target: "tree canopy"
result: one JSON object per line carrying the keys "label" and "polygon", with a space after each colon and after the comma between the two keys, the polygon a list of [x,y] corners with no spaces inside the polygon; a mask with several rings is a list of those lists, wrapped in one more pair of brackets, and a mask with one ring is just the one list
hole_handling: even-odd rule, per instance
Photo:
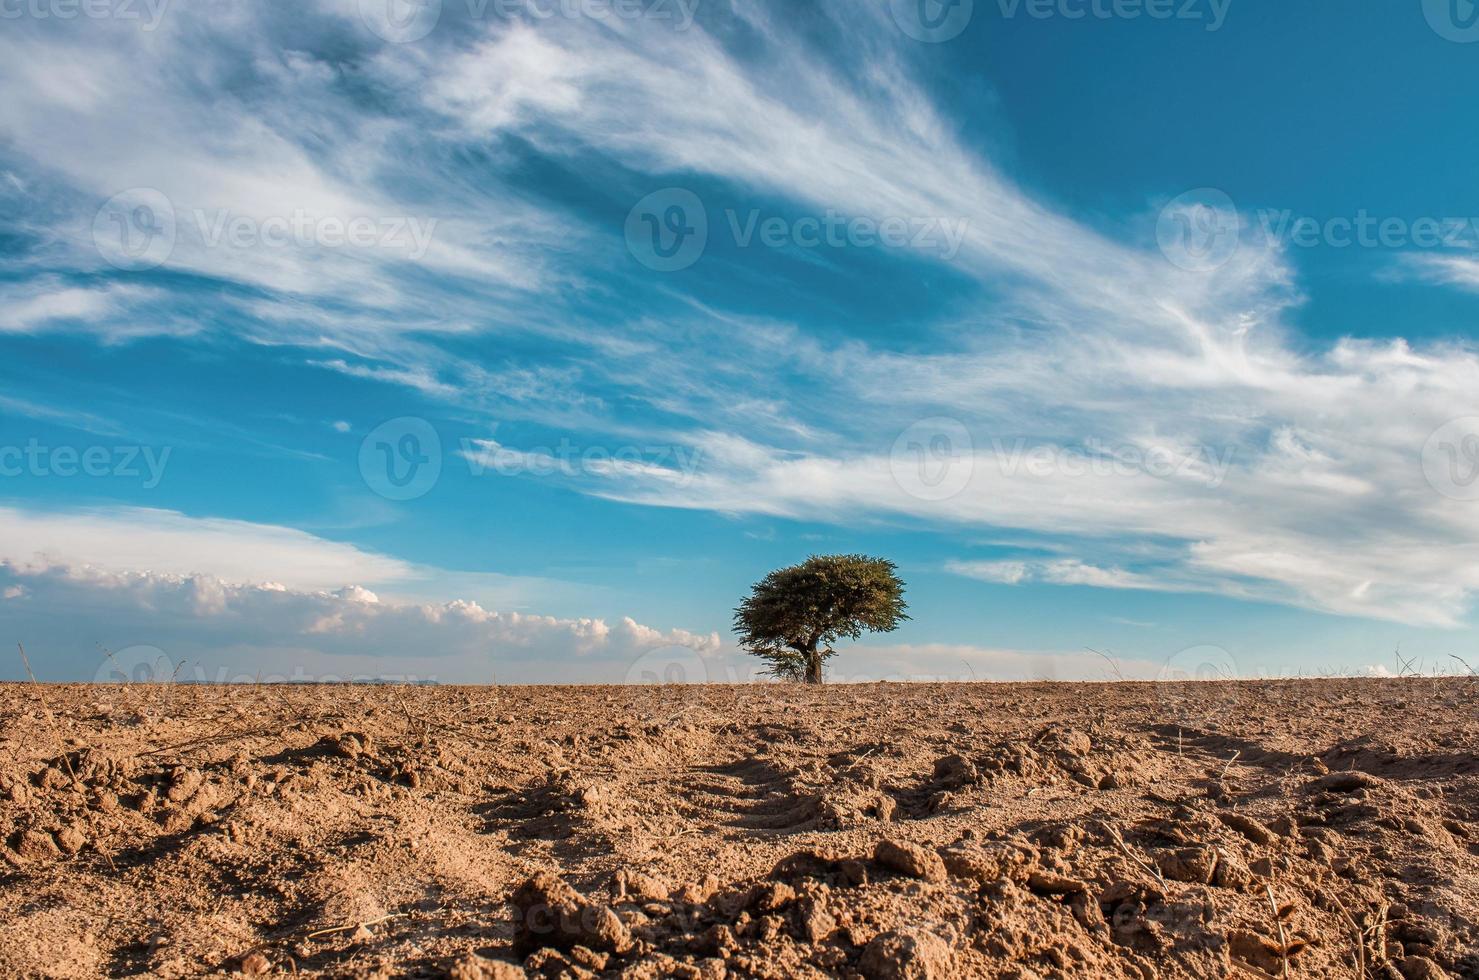
{"label": "tree canopy", "polygon": [[770,664],[769,672],[782,679],[823,683],[823,664],[836,654],[831,646],[841,638],[858,639],[863,631],[890,632],[907,619],[903,585],[891,561],[861,555],[810,556],[804,563],[773,571],[754,586],[734,613],[734,629],[742,647]]}

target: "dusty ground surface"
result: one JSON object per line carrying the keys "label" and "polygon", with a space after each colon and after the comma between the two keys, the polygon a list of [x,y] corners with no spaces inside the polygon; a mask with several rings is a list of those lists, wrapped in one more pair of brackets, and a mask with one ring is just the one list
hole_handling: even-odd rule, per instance
{"label": "dusty ground surface", "polygon": [[1469,681],[1409,680],[1191,684],[640,688],[504,688],[104,686],[0,687],[0,975],[64,977],[298,973],[329,976],[920,977],[1479,977],[1479,722]]}

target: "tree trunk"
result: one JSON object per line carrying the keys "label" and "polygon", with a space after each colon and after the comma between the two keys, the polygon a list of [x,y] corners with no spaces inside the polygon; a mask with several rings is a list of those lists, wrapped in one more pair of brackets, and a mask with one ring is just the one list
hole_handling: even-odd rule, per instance
{"label": "tree trunk", "polygon": [[814,642],[806,651],[806,666],[805,683],[822,685],[823,679],[822,666],[823,662],[822,657]]}

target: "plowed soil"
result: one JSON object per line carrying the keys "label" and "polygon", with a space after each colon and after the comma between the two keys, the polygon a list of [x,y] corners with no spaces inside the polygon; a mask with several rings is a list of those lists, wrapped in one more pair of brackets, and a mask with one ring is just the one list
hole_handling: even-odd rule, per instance
{"label": "plowed soil", "polygon": [[1479,724],[1470,680],[1412,679],[1224,683],[533,688],[8,685],[0,689],[0,975],[11,977],[270,975],[393,977],[1358,977],[1479,977]]}

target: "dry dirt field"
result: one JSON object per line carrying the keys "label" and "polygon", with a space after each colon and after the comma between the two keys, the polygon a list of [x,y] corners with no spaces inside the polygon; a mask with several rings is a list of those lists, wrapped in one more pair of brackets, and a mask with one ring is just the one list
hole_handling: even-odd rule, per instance
{"label": "dry dirt field", "polygon": [[0,975],[11,977],[270,975],[389,977],[1390,977],[1479,977],[1479,725],[1470,681],[1410,679],[1085,686],[1081,684],[543,688],[98,686],[2,686],[0,703]]}

